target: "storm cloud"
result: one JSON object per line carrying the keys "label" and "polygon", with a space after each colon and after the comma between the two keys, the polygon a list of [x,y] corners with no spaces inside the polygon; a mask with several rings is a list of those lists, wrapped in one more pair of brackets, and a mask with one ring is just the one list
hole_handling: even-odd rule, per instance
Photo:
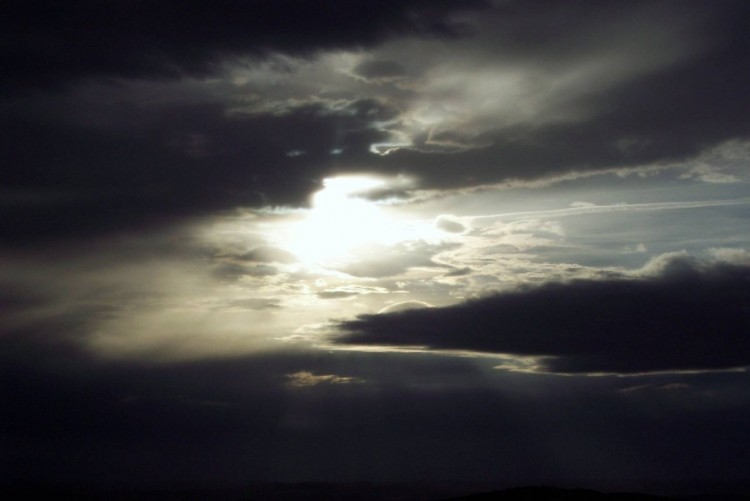
{"label": "storm cloud", "polygon": [[634,373],[668,371],[729,369],[750,365],[750,311],[746,308],[750,297],[750,267],[722,264],[699,270],[679,258],[674,258],[661,276],[631,280],[574,281],[569,283],[552,283],[524,290],[499,294],[452,306],[364,316],[338,324],[343,333],[336,341],[343,344],[397,346],[419,346],[436,350],[462,350],[541,358],[539,370],[564,373]]}

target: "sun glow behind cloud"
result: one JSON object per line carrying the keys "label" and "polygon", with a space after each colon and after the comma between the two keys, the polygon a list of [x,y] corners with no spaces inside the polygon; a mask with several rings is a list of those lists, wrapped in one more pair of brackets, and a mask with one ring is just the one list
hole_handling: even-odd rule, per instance
{"label": "sun glow behind cloud", "polygon": [[392,245],[422,236],[416,227],[388,212],[381,205],[366,198],[368,193],[389,188],[391,183],[388,179],[362,175],[333,177],[324,180],[324,189],[314,194],[311,199],[312,207],[301,219],[279,229],[276,237],[278,246],[292,253],[303,263],[325,266],[339,265],[351,262],[373,245]]}

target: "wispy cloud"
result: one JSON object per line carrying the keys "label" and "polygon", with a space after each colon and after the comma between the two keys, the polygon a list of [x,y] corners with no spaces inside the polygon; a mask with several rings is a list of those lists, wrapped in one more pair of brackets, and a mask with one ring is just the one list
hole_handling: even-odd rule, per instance
{"label": "wispy cloud", "polygon": [[323,374],[317,375],[308,371],[301,371],[287,375],[287,386],[294,389],[307,388],[322,385],[338,385],[364,383],[364,380],[355,377],[341,376],[330,374]]}

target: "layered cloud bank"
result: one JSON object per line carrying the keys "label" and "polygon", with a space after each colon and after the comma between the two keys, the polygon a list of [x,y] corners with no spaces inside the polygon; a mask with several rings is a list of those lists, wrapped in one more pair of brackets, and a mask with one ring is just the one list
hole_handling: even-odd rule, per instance
{"label": "layered cloud bank", "polygon": [[[750,105],[744,85],[750,75],[746,2],[583,2],[568,6],[552,2],[402,2],[384,7],[365,2],[347,2],[346,14],[337,6],[287,0],[282,2],[218,3],[127,2],[5,2],[1,18],[8,49],[0,55],[5,68],[1,146],[6,155],[0,224],[8,238],[31,241],[166,223],[172,219],[241,206],[284,205],[304,206],[323,178],[342,172],[405,174],[417,179],[416,187],[447,191],[499,184],[554,182],[604,172],[647,172],[671,166],[702,180],[737,181],[736,160],[746,161],[749,130],[744,110]],[[698,162],[707,153],[727,144],[736,144],[734,158],[719,165]]]}
{"label": "layered cloud bank", "polygon": [[473,351],[540,359],[534,370],[564,373],[632,373],[729,369],[750,365],[750,265],[715,264],[699,267],[695,261],[684,257],[674,257],[664,265],[659,275],[634,279],[589,281],[549,284],[491,296],[453,306],[364,316],[340,323],[339,328],[345,333],[336,340],[343,344],[423,347],[432,350]]}

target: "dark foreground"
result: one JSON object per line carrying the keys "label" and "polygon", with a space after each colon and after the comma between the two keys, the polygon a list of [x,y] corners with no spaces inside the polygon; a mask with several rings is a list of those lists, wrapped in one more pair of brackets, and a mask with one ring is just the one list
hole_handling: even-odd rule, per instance
{"label": "dark foreground", "polygon": [[466,487],[446,487],[393,484],[353,483],[310,483],[276,483],[256,484],[240,488],[214,489],[134,489],[84,488],[67,485],[17,485],[0,487],[0,498],[11,500],[100,500],[179,500],[306,501],[476,501],[640,501],[733,501],[750,499],[748,494],[738,492],[726,493],[708,493],[671,496],[624,492],[601,492],[596,490],[534,486],[490,491],[473,491]]}

